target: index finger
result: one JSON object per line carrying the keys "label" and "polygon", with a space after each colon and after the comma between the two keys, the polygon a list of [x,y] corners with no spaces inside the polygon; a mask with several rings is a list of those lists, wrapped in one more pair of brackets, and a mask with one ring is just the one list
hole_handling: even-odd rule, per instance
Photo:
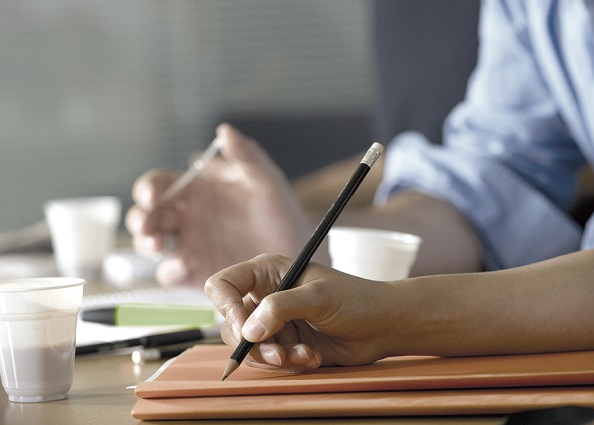
{"label": "index finger", "polygon": [[215,307],[225,318],[229,324],[237,328],[241,328],[249,315],[242,300],[248,294],[257,305],[265,296],[275,291],[282,276],[291,264],[288,258],[278,255],[262,254],[248,261],[231,266],[211,276],[205,283],[204,291]]}

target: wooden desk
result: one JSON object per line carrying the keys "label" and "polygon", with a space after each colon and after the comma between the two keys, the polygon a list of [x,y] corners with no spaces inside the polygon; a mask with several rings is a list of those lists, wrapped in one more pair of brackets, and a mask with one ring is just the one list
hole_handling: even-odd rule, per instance
{"label": "wooden desk", "polygon": [[[131,410],[137,399],[133,391],[125,388],[148,378],[161,366],[162,362],[151,362],[140,365],[133,364],[129,355],[110,355],[112,356],[77,357],[75,363],[74,381],[68,399],[53,402],[21,404],[9,402],[6,393],[0,388],[0,425],[132,425],[140,423],[130,416]],[[184,425],[191,424],[225,424],[242,425],[272,424],[294,425],[315,423],[356,425],[361,423],[382,425],[387,424],[422,425],[473,425],[500,424],[501,417],[449,417],[439,418],[360,418],[268,420],[222,421],[154,421],[150,424]],[[89,282],[85,287],[85,295],[109,292],[119,289],[106,282]],[[139,289],[154,286],[155,282],[138,282],[124,289]]]}
{"label": "wooden desk", "polygon": [[[5,393],[0,389],[0,425],[130,425],[140,423],[130,416],[131,409],[136,400],[133,390],[127,390],[126,386],[132,385],[151,376],[160,366],[162,362],[152,362],[141,365],[133,365],[129,355],[100,357],[80,357],[76,359],[74,381],[67,400],[43,403],[22,404],[9,402]],[[359,424],[363,422],[371,424],[402,424],[413,425],[446,424],[450,425],[459,424],[465,425],[476,424],[497,424],[501,422],[500,417],[475,417],[455,418],[383,418],[321,419],[225,421],[175,422],[149,422],[157,424],[180,425],[193,423],[212,424],[228,424],[238,425],[242,423],[251,424],[309,424],[314,423],[337,424]]]}

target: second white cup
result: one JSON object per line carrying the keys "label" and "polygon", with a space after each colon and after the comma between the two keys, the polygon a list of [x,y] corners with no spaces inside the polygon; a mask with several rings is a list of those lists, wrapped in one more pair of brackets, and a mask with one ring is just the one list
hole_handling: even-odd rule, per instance
{"label": "second white cup", "polygon": [[372,280],[389,281],[407,278],[416,258],[418,250],[422,240],[419,236],[399,232],[377,229],[338,226],[331,229],[328,235],[329,239],[329,251],[332,267],[345,273]]}
{"label": "second white cup", "polygon": [[90,278],[100,276],[103,260],[114,247],[121,214],[121,202],[117,197],[107,196],[105,197],[89,197],[62,199],[49,201],[44,206],[44,213],[50,230],[57,267],[62,276]]}

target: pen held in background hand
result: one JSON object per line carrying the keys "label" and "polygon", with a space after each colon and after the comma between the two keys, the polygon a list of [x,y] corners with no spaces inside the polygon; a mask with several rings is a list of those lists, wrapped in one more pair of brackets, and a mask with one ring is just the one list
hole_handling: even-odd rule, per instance
{"label": "pen held in background hand", "polygon": [[[222,144],[222,140],[216,137],[211,143],[183,174],[168,187],[159,198],[160,203],[166,202],[171,200],[189,184],[219,152]],[[176,248],[178,243],[176,235],[171,233],[167,235],[164,252],[171,252]]]}
{"label": "pen held in background hand", "polygon": [[[376,142],[370,147],[357,168],[324,217],[278,286],[276,292],[283,291],[291,288],[297,280],[303,271],[328,232],[371,168],[383,151],[383,146]],[[244,338],[243,339],[232,354],[222,378],[223,382],[233,371],[237,369],[254,344]]]}
{"label": "pen held in background hand", "polygon": [[215,138],[211,143],[193,163],[184,174],[168,187],[158,200],[161,202],[165,202],[170,200],[178,193],[182,190],[199,174],[206,164],[216,156],[220,149],[222,142],[220,138]]}

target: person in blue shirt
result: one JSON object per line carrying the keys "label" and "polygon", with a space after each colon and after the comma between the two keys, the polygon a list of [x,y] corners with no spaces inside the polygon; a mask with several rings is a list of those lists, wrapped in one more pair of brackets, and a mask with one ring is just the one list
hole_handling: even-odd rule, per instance
{"label": "person in blue shirt", "polygon": [[594,166],[594,2],[586,0],[484,0],[481,12],[479,62],[469,81],[466,98],[446,119],[443,145],[430,145],[417,132],[398,135],[390,144],[383,162],[383,175],[372,207],[342,213],[341,223],[418,233],[424,241],[411,278],[393,282],[371,282],[329,269],[327,253],[322,249],[293,290],[271,294],[317,223],[309,218],[282,173],[256,143],[225,123],[216,130],[223,143],[222,158],[212,162],[175,203],[160,205],[155,201],[176,175],[152,171],[140,178],[132,191],[137,204],[129,213],[126,221],[139,251],[161,252],[167,233],[178,233],[179,248],[158,270],[162,283],[206,282],[204,290],[226,319],[221,331],[225,342],[235,346],[243,336],[256,344],[248,359],[255,366],[297,371],[328,365],[348,365],[369,363],[386,356],[403,354],[474,355],[594,349],[594,218],[589,219],[583,231],[566,213],[575,194],[579,172],[587,163]]}

